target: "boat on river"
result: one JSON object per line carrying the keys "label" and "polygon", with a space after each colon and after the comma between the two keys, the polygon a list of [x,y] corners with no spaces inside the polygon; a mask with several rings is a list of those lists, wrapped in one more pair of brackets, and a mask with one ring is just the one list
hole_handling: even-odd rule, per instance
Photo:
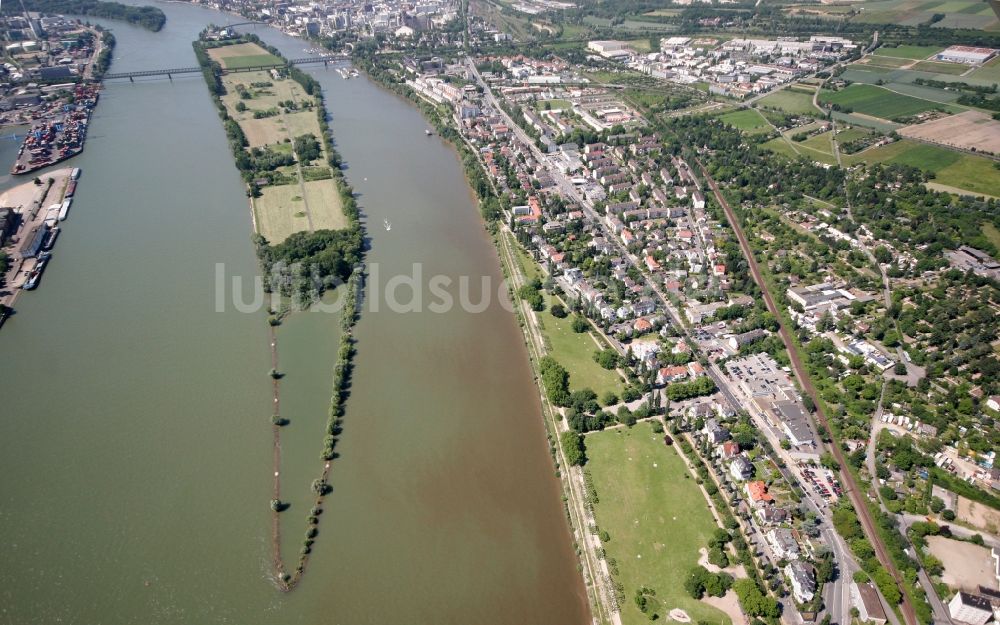
{"label": "boat on river", "polygon": [[390,231],[391,229],[391,223],[388,219],[384,219],[384,226],[386,231]]}
{"label": "boat on river", "polygon": [[28,274],[28,278],[22,287],[25,290],[32,290],[36,288],[40,280],[43,271],[48,262],[49,257],[43,257],[38,263],[34,269]]}

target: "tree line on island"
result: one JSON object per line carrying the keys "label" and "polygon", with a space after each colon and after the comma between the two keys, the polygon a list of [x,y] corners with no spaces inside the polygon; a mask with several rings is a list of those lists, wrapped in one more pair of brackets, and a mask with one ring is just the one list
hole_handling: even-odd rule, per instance
{"label": "tree line on island", "polygon": [[[329,462],[338,456],[335,449],[341,433],[356,349],[353,328],[357,320],[363,280],[364,236],[353,188],[347,183],[341,168],[342,160],[333,145],[321,88],[315,79],[295,67],[286,65],[278,70],[299,84],[315,101],[309,108],[315,108],[321,137],[308,133],[294,138],[293,148],[300,162],[308,163],[321,157],[325,150],[348,226],[340,230],[324,229],[293,233],[280,243],[272,244],[259,233],[252,236],[264,276],[265,290],[307,304],[315,300],[327,289],[346,282],[341,318],[341,333],[336,361],[332,373],[332,388],[320,457],[323,468],[320,475],[312,481],[310,488],[316,499],[307,516],[307,525],[297,564],[293,571],[285,570],[278,540],[273,543],[279,588],[289,592],[302,578],[316,538],[325,496],[333,490],[328,481]],[[224,69],[207,54],[208,47],[248,42],[256,43],[279,58],[283,58],[278,50],[262,42],[254,34],[227,41],[209,43],[199,39],[192,45],[223,124],[236,165],[247,185],[247,196],[260,195],[255,182],[263,170],[271,170],[276,162],[286,163],[282,155],[265,147],[248,151],[249,143],[238,122],[230,116],[221,98],[227,92],[221,78]],[[273,414],[271,422],[277,437],[290,420],[280,414]],[[271,500],[271,509],[275,515],[282,513],[289,505],[276,498]],[[287,310],[271,310],[270,325],[278,325]],[[281,373],[272,372],[272,377],[280,380]]]}
{"label": "tree line on island", "polygon": [[19,2],[9,2],[0,10],[0,14],[7,16],[20,15],[22,10],[42,12],[48,14],[56,13],[122,20],[158,33],[166,23],[166,16],[161,9],[151,6],[131,6],[119,3],[100,0],[23,0]]}

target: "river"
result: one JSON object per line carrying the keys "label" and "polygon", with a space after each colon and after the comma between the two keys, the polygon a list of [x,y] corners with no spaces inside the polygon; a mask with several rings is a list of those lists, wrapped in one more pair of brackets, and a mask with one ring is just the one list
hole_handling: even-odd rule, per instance
{"label": "river", "polygon": [[[96,111],[84,153],[67,164],[84,169],[73,208],[39,289],[18,299],[17,313],[0,332],[0,472],[0,624],[338,623],[578,624],[590,619],[526,356],[514,317],[495,302],[500,268],[453,149],[423,132],[426,124],[412,106],[363,78],[344,80],[331,70],[309,69],[324,86],[336,141],[370,225],[372,286],[419,267],[425,284],[433,275],[490,280],[495,300],[485,311],[409,312],[395,312],[376,293],[358,325],[355,378],[317,542],[304,581],[290,594],[276,592],[270,574],[270,368],[265,313],[240,313],[228,301],[216,302],[216,266],[249,284],[257,270],[249,238],[251,226],[243,188],[201,76],[109,84]],[[293,506],[282,514],[286,561],[294,561],[304,524],[308,484],[316,475],[338,324],[334,315],[300,312],[279,329],[283,412],[293,420],[283,435],[283,493]],[[119,40],[112,72],[195,64],[190,43],[207,23],[226,23],[227,16],[193,5],[157,2],[169,18],[160,34],[108,21]],[[304,43],[267,28],[256,32],[290,56],[303,56]]]}

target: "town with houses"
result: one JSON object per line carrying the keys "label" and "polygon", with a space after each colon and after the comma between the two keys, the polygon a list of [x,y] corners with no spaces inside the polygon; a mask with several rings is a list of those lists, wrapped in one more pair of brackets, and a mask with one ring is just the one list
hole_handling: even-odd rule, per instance
{"label": "town with houses", "polygon": [[[847,622],[854,613],[861,621],[885,623],[894,617],[873,582],[859,582],[850,548],[829,526],[844,494],[834,466],[820,450],[823,437],[810,416],[812,403],[792,379],[790,368],[771,355],[776,325],[759,319],[763,303],[735,289],[726,244],[734,242],[692,161],[663,149],[663,138],[650,129],[641,112],[611,90],[587,82],[577,66],[557,59],[540,60],[517,55],[483,57],[455,63],[404,56],[397,69],[400,79],[429,104],[447,109],[466,142],[473,148],[501,197],[510,199],[501,220],[542,269],[558,298],[586,318],[641,376],[649,376],[670,417],[692,429],[719,481],[739,511],[745,531],[767,565],[779,571],[794,601],[785,603],[787,623],[813,620],[820,587],[835,622]],[[807,41],[734,39],[723,43],[685,37],[662,38],[660,53],[637,54],[621,41],[589,41],[587,51],[663,80],[689,84],[704,80],[712,92],[740,98],[762,93],[816,71],[858,47],[839,37],[814,36]],[[861,290],[832,271],[822,280],[787,287],[787,314],[806,335],[828,342],[844,369],[861,367],[875,378],[911,375],[916,369],[905,354],[863,336],[870,310],[880,305],[881,292]],[[870,466],[883,470],[882,435],[932,444],[938,429],[909,415],[900,403],[881,407],[870,425],[870,438],[847,442],[848,449],[867,455]],[[990,491],[1000,486],[1000,467],[993,468],[994,453],[978,455],[957,442],[934,452],[934,464],[959,479]],[[957,621],[980,605],[1000,612],[1000,542],[993,540],[980,556],[994,572],[993,579],[968,584],[939,612]],[[832,212],[788,213],[803,230],[859,253],[881,246],[899,247],[863,228],[847,233]],[[877,480],[896,497],[908,498],[929,482],[927,471],[919,470],[916,484],[898,469]],[[708,378],[711,393],[671,402],[669,389]],[[961,249],[953,261],[990,272],[997,266],[988,255]],[[760,434],[760,443],[744,446],[734,441],[730,429],[748,423]],[[817,563],[832,552],[841,574],[817,582]],[[904,249],[898,249],[896,266],[912,269],[917,260]],[[955,496],[935,486],[951,507],[959,506]],[[967,624],[985,622],[968,616]]]}
{"label": "town with houses", "polygon": [[[314,40],[380,41],[388,51],[375,67],[455,135],[500,202],[494,235],[504,256],[526,334],[547,337],[545,324],[570,316],[576,332],[594,340],[594,356],[624,390],[605,396],[576,387],[557,403],[540,367],[537,376],[565,434],[585,436],[642,422],[683,458],[720,526],[735,544],[706,573],[752,578],[762,596],[781,603],[779,614],[751,614],[742,603],[727,613],[734,625],[771,624],[909,625],[897,585],[925,603],[934,625],[982,625],[1000,621],[1000,468],[995,461],[1000,398],[996,380],[969,365],[1000,349],[996,334],[1000,302],[990,296],[1000,275],[995,256],[963,242],[943,250],[915,237],[893,239],[888,228],[856,221],[818,197],[772,206],[746,199],[739,208],[755,216],[743,237],[703,163],[715,150],[709,145],[680,145],[663,130],[667,111],[643,107],[620,76],[640,77],[660,88],[699,94],[691,102],[744,113],[759,99],[806,80],[828,80],[838,67],[859,60],[871,43],[828,34],[762,37],[669,34],[644,47],[632,41],[598,37],[581,42],[574,54],[520,51],[502,26],[468,16],[466,4],[449,0],[351,3],[195,0],[205,5]],[[96,92],[74,91],[73,78],[91,74],[102,47],[100,33],[64,17],[14,17],[3,18],[7,38],[0,122],[62,131],[70,94],[96,102]],[[602,539],[592,502],[586,505],[588,526],[576,528],[580,553],[590,564],[587,582],[616,615],[630,602],[605,551],[618,538]],[[863,483],[895,555],[920,571],[903,580],[869,564],[881,555],[865,536],[842,464],[829,450],[834,444]],[[815,392],[806,392],[782,330],[790,330],[810,366],[821,360],[834,375]],[[978,67],[994,58],[996,49],[950,45],[929,61]],[[767,290],[779,303],[774,307],[755,282],[743,247],[756,244],[760,263],[779,276]],[[879,172],[863,175],[857,184],[891,202],[905,185],[904,177],[882,180]],[[839,132],[832,113],[822,120],[785,115],[781,123],[809,128],[799,140]],[[939,335],[940,310],[963,298],[980,304],[956,314],[955,341]],[[532,17],[576,5],[552,0],[524,0],[511,9]],[[835,430],[817,419],[816,398],[839,407]],[[864,150],[877,149],[899,140],[888,133],[862,137]],[[587,469],[571,468],[567,477],[590,488]],[[960,419],[932,409],[946,399]],[[959,356],[945,366],[934,359],[944,351]],[[455,52],[472,44],[490,47],[481,53]],[[787,128],[760,114],[780,137]],[[85,127],[90,108],[73,117]],[[815,161],[826,172],[835,163]]]}

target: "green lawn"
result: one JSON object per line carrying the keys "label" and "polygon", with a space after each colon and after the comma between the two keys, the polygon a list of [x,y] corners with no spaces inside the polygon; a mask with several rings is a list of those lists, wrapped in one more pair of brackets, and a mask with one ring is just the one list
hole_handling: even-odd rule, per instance
{"label": "green lawn", "polygon": [[978,156],[963,154],[959,159],[935,172],[936,176],[935,181],[947,185],[1000,198],[1000,171],[994,165],[994,161]]}
{"label": "green lawn", "polygon": [[855,112],[889,120],[900,117],[910,116],[922,112],[939,108],[950,111],[956,107],[893,92],[878,86],[863,84],[853,84],[837,92],[825,91],[820,94],[820,102],[838,104],[843,108],[849,107]]}
{"label": "green lawn", "polygon": [[758,130],[765,130],[769,129],[769,125],[755,109],[743,109],[729,112],[719,116],[720,120],[732,126],[744,131],[752,132]]}
{"label": "green lawn", "polygon": [[766,96],[759,101],[760,106],[776,108],[792,114],[803,114],[818,113],[817,109],[812,105],[812,95],[806,93],[785,89]]}
{"label": "green lawn", "polygon": [[[800,151],[796,151],[786,139],[779,137],[763,143],[763,147],[770,150],[777,154],[787,156],[788,158],[795,159],[800,155]],[[805,150],[801,150],[801,152],[805,152]]]}
{"label": "green lawn", "polygon": [[716,526],[702,493],[688,473],[677,451],[664,445],[661,434],[653,433],[650,423],[641,423],[630,429],[622,428],[589,434],[586,438],[588,462],[586,466],[592,477],[598,500],[594,507],[597,526],[611,536],[605,547],[609,562],[614,561],[619,573],[614,578],[623,585],[626,597],[620,608],[624,625],[637,625],[649,622],[649,617],[639,612],[633,600],[636,590],[643,585],[656,591],[656,610],[662,622],[671,608],[685,609],[694,622],[705,621],[722,625],[729,625],[730,619],[720,611],[690,597],[682,587],[688,571],[697,564],[700,548],[705,547]]}
{"label": "green lawn", "polygon": [[880,47],[875,54],[877,56],[883,56],[908,59],[919,60],[926,59],[944,49],[940,46],[901,45],[893,48],[887,47]]}
{"label": "green lawn", "polygon": [[969,191],[994,196],[1000,196],[1000,171],[994,165],[991,159],[906,140],[901,140],[885,146],[856,155],[844,156],[845,165],[850,165],[860,161],[898,163],[912,166],[935,173],[934,182]]}
{"label": "green lawn", "polygon": [[552,99],[550,100],[541,100],[536,103],[537,110],[541,111],[546,110],[563,110],[572,108],[572,104],[570,101],[562,99]]}
{"label": "green lawn", "polygon": [[515,251],[517,260],[522,273],[525,277],[526,281],[531,281],[537,278],[542,279],[542,273],[536,262],[531,258],[521,245],[512,242],[511,245]]}
{"label": "green lawn", "polygon": [[225,57],[222,61],[226,69],[238,69],[242,68],[266,65],[279,65],[283,63],[281,59],[271,54],[257,54],[252,55]]}
{"label": "green lawn", "polygon": [[553,299],[546,297],[546,310],[538,314],[551,354],[570,374],[570,390],[575,391],[590,387],[599,397],[608,390],[620,394],[625,385],[620,375],[615,371],[604,369],[594,361],[593,354],[600,349],[589,333],[576,333],[571,329],[572,315],[562,319],[555,317],[548,311]]}
{"label": "green lawn", "polygon": [[853,127],[848,129],[839,130],[836,137],[839,143],[844,143],[865,137],[871,134],[870,130],[863,128]]}
{"label": "green lawn", "polygon": [[1000,248],[1000,231],[992,223],[984,222],[981,225],[985,237],[998,248]]}

